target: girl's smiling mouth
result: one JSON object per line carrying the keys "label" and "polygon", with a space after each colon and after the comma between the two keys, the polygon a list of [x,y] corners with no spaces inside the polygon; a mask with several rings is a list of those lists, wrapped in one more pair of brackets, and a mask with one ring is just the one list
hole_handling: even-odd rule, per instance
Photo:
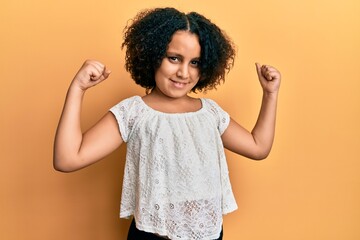
{"label": "girl's smiling mouth", "polygon": [[183,88],[188,84],[185,82],[181,82],[170,79],[170,80],[175,87],[178,88]]}

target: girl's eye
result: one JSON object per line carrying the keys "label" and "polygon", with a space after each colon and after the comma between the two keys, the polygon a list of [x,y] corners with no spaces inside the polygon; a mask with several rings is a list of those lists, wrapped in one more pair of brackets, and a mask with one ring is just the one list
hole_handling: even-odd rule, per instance
{"label": "girl's eye", "polygon": [[168,59],[173,62],[178,62],[179,61],[178,57],[170,56],[168,56]]}
{"label": "girl's eye", "polygon": [[200,65],[200,61],[196,60],[192,60],[194,61],[191,61],[191,65],[198,67]]}

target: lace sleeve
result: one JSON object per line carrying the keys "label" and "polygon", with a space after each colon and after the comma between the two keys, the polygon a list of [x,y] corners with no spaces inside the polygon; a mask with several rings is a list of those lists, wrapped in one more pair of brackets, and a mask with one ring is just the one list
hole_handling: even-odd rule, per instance
{"label": "lace sleeve", "polygon": [[230,122],[230,118],[229,114],[225,111],[214,101],[210,99],[206,99],[206,102],[209,103],[209,109],[210,111],[213,115],[217,123],[217,125],[219,132],[222,135],[224,133],[228,126]]}
{"label": "lace sleeve", "polygon": [[129,136],[133,127],[135,119],[137,115],[134,110],[134,106],[138,105],[137,97],[132,97],[122,101],[111,108],[110,110],[114,115],[118,123],[120,133],[122,138],[125,143],[129,140]]}

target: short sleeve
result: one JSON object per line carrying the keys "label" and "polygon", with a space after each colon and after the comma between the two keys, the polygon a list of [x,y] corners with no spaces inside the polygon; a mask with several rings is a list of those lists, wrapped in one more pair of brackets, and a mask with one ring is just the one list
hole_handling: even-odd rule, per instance
{"label": "short sleeve", "polygon": [[224,133],[228,126],[230,122],[230,117],[228,113],[224,110],[214,101],[210,99],[206,99],[206,100],[209,104],[210,111],[213,115],[216,121],[217,125],[220,135],[221,135]]}
{"label": "short sleeve", "polygon": [[122,138],[124,142],[127,142],[135,121],[135,119],[138,115],[134,111],[134,109],[139,109],[135,106],[138,105],[137,96],[136,96],[124,100],[112,107],[109,111],[113,113],[117,121],[121,135]]}

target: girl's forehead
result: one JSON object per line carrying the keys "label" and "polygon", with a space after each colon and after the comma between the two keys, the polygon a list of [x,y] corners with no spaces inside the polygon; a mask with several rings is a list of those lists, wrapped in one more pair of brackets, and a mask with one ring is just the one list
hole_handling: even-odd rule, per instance
{"label": "girl's forehead", "polygon": [[199,42],[199,38],[197,34],[193,33],[188,30],[178,30],[174,32],[172,36],[172,39],[175,38],[189,39],[192,38],[196,39],[197,42]]}
{"label": "girl's forehead", "polygon": [[200,57],[200,53],[201,47],[199,41],[199,39],[197,35],[188,31],[176,31],[173,35],[171,40],[168,46],[168,51],[178,51],[186,53],[191,53],[191,55],[199,55],[195,57]]}

